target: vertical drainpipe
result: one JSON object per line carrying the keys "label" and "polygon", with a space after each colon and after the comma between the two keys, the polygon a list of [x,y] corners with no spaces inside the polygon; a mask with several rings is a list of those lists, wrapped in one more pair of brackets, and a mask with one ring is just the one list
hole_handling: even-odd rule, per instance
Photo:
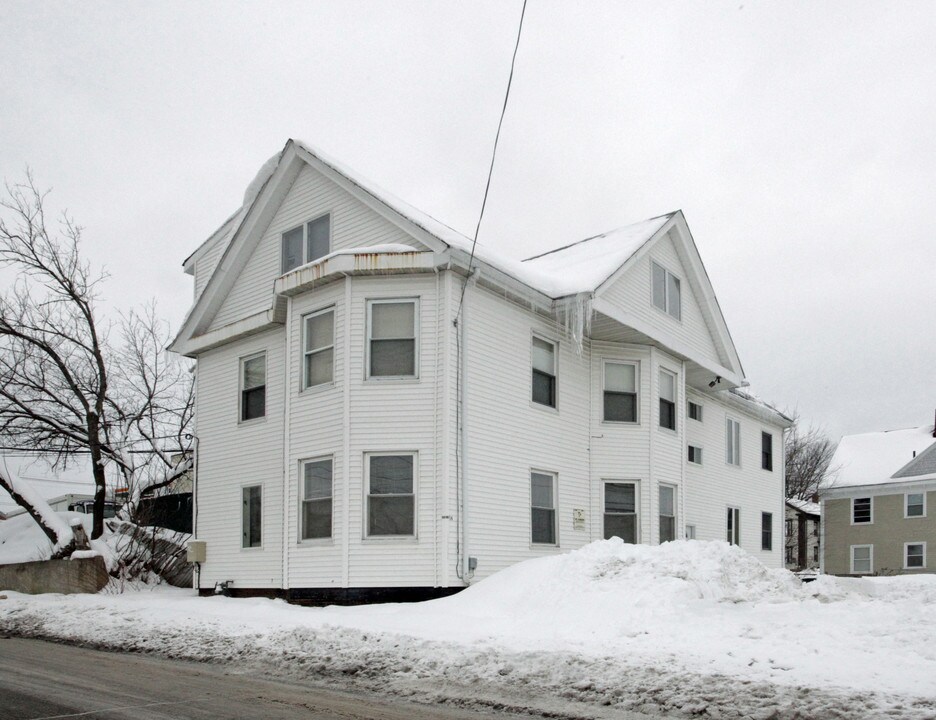
{"label": "vertical drainpipe", "polygon": [[677,414],[680,430],[680,441],[681,467],[679,490],[679,503],[676,515],[678,525],[674,534],[676,539],[685,538],[686,516],[687,454],[688,435],[687,430],[687,403],[688,397],[686,377],[687,367],[685,360],[682,362],[680,375],[682,392],[680,405],[677,406]]}
{"label": "vertical drainpipe", "polygon": [[291,367],[292,356],[291,347],[292,321],[292,298],[287,296],[284,348],[284,382],[283,386],[284,400],[283,404],[284,410],[283,430],[284,434],[282,500],[282,519],[283,523],[282,540],[282,570],[281,585],[282,589],[286,590],[290,589],[289,574],[289,551],[290,505],[289,486],[291,445],[290,441],[292,388],[291,383],[292,374]]}
{"label": "vertical drainpipe", "polygon": [[443,334],[441,324],[442,314],[441,287],[441,280],[439,268],[435,266],[435,300],[434,304],[435,320],[435,349],[433,387],[433,470],[431,477],[433,484],[433,536],[432,540],[433,548],[433,579],[434,587],[440,587],[439,555],[440,541],[439,535],[440,527],[440,489],[439,478],[440,474],[439,407],[440,394],[439,389],[441,373],[440,368],[440,350]]}
{"label": "vertical drainpipe", "polygon": [[648,420],[649,439],[648,478],[647,503],[647,519],[648,531],[646,540],[647,544],[653,544],[653,513],[654,483],[654,439],[656,435],[656,429],[654,425],[654,407],[659,408],[659,402],[654,403],[654,398],[658,397],[659,387],[654,394],[654,388],[659,378],[659,370],[656,364],[656,348],[650,345],[650,375],[649,379],[650,393],[649,391],[650,408]]}
{"label": "vertical drainpipe", "polygon": [[[461,337],[461,352],[459,357],[461,380],[460,396],[461,408],[461,425],[459,429],[461,444],[461,530],[462,534],[461,543],[461,577],[466,586],[470,584],[469,575],[468,486],[469,466],[468,462],[469,456],[467,435],[468,399],[467,350],[467,335],[466,328],[468,321],[468,293],[466,289],[465,297],[462,303],[458,331]],[[468,284],[471,280],[471,274],[464,280]]]}
{"label": "vertical drainpipe", "polygon": [[445,521],[442,526],[441,547],[441,587],[450,587],[450,574],[449,537],[452,526],[452,514],[450,500],[451,464],[452,459],[451,444],[451,363],[452,353],[451,316],[451,272],[446,267],[442,281],[444,292],[444,312],[442,316],[442,328],[441,333],[443,350],[442,365],[441,432],[441,455],[442,459],[441,476],[441,483],[437,490],[441,493],[440,505]]}
{"label": "vertical drainpipe", "polygon": [[343,446],[342,475],[343,498],[341,515],[343,524],[341,541],[342,551],[341,588],[349,587],[350,565],[350,518],[351,492],[350,488],[351,476],[351,449],[350,440],[351,424],[350,411],[351,375],[350,362],[352,347],[351,328],[352,306],[352,276],[346,275],[344,279],[344,305],[342,315],[343,338],[344,338],[342,363],[343,371],[342,393],[343,403],[343,426],[342,430]]}

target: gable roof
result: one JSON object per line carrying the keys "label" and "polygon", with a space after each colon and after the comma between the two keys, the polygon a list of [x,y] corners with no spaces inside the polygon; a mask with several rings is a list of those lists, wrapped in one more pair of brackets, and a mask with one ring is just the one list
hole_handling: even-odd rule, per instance
{"label": "gable roof", "polygon": [[895,474],[905,469],[914,458],[914,452],[918,456],[934,443],[933,424],[914,428],[849,435],[842,437],[831,462],[831,467],[835,469],[835,476],[828,488],[839,488],[883,484],[894,481]]}
{"label": "gable roof", "polygon": [[915,478],[922,479],[927,479],[936,478],[936,440],[927,449],[917,454],[918,455],[891,476],[895,479]]}
{"label": "gable roof", "polygon": [[[211,276],[186,317],[171,349],[184,352],[185,341],[205,332],[260,239],[264,229],[305,163],[313,167],[373,210],[425,244],[432,252],[443,253],[465,267],[473,249],[474,261],[489,279],[529,295],[540,305],[549,306],[558,299],[589,294],[596,298],[657,239],[670,232],[682,257],[693,270],[689,278],[721,355],[727,360],[727,370],[739,383],[743,381],[743,370],[709,280],[681,210],[606,232],[520,261],[479,242],[474,247],[471,239],[377,186],[319,150],[292,138],[277,155],[268,160],[246,191],[243,205],[185,261],[189,272],[192,258],[218,243],[223,245]],[[244,326],[259,327],[278,318],[275,302],[268,312]]]}
{"label": "gable roof", "polygon": [[820,503],[813,502],[796,498],[786,498],[786,505],[793,509],[806,514],[818,517],[821,517],[821,508]]}

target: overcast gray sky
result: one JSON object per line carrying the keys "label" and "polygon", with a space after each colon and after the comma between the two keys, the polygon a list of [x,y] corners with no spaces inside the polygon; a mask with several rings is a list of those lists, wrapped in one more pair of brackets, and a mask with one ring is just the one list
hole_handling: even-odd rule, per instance
{"label": "overcast gray sky", "polygon": [[[837,434],[929,424],[936,408],[936,326],[933,315],[936,244],[931,218],[936,180],[936,2],[562,2],[530,0],[481,241],[522,256],[675,209],[684,209],[752,386],[761,396]],[[85,228],[87,255],[110,269],[106,301],[124,306],[154,298],[176,328],[191,302],[191,278],[181,273],[181,261],[236,208],[259,166],[293,136],[321,149],[423,210],[470,235],[477,220],[491,146],[503,97],[521,2],[45,2],[5,0],[0,58],[0,176],[20,180],[28,163],[57,208],[66,207]]]}

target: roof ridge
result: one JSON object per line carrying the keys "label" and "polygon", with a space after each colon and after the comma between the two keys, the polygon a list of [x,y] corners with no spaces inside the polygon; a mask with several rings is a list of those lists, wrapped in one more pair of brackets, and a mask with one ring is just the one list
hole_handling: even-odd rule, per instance
{"label": "roof ridge", "polygon": [[545,252],[522,259],[521,262],[526,262],[559,252],[595,239],[605,237],[612,233],[637,225],[645,223],[665,217],[669,218],[679,212],[678,210],[650,217],[633,223],[622,225],[594,235]]}

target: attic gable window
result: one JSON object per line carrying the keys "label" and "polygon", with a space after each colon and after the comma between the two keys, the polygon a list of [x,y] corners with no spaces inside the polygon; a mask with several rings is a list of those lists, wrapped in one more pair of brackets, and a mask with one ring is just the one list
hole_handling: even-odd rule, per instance
{"label": "attic gable window", "polygon": [[330,253],[330,215],[325,214],[305,224],[282,234],[282,254],[281,273],[284,274],[302,265],[316,260]]}
{"label": "attic gable window", "polygon": [[681,319],[681,282],[678,277],[662,266],[655,262],[651,262],[652,270],[652,301],[654,306],[678,320]]}

